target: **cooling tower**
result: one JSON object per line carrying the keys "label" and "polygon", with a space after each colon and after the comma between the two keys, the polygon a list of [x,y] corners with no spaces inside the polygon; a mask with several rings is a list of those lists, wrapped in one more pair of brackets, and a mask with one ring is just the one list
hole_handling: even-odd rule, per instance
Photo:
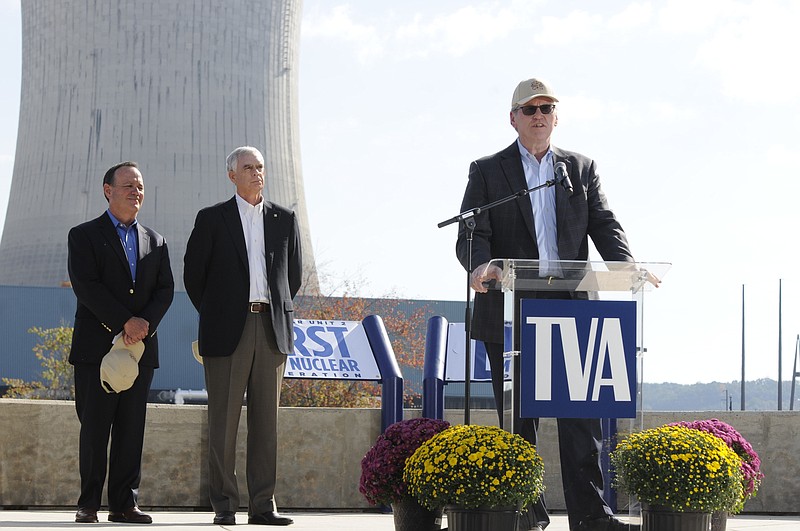
{"label": "cooling tower", "polygon": [[164,234],[169,244],[177,289],[183,289],[182,266],[185,245],[198,209],[232,197],[234,190],[225,170],[225,156],[238,145],[253,145],[266,156],[266,198],[296,211],[301,226],[307,291],[316,292],[318,287],[302,179],[299,146],[297,89],[300,0],[28,0],[22,1],[22,78],[19,126],[13,177],[0,251],[0,285],[57,286],[66,280],[67,234],[70,227],[101,214],[107,205],[102,192],[102,177],[107,168],[122,160],[137,160],[145,180],[145,200],[138,220]]}

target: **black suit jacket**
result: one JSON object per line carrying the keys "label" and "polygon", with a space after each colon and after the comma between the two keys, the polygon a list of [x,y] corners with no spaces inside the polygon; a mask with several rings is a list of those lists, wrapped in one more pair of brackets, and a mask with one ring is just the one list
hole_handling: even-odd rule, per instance
{"label": "black suit jacket", "polygon": [[[607,261],[633,261],[624,231],[609,207],[601,187],[594,160],[582,155],[553,147],[554,163],[565,162],[573,187],[571,194],[560,186],[556,186],[557,241],[560,260],[588,260],[588,240],[590,236],[601,257]],[[509,258],[520,259],[539,259],[533,213],[530,198],[523,196],[477,215],[476,226],[473,236],[472,269],[493,259]],[[462,212],[503,198],[528,188],[516,140],[511,146],[495,154],[475,161],[470,165],[469,178],[461,207]],[[472,332],[472,338],[497,343],[503,343],[503,294],[498,290],[491,290],[486,294],[476,293]],[[457,256],[464,267],[468,268],[468,244],[464,225],[461,223],[456,247]]]}
{"label": "black suit jacket", "polygon": [[113,337],[122,331],[125,323],[134,315],[149,321],[149,335],[144,340],[145,350],[139,364],[157,368],[159,364],[156,330],[173,299],[174,283],[165,239],[153,230],[138,223],[138,260],[134,284],[120,238],[108,214],[104,213],[97,218],[72,228],[68,236],[68,272],[77,301],[72,343],[69,359],[70,363],[99,364],[112,345]]}
{"label": "black suit jacket", "polygon": [[[233,353],[241,337],[248,311],[249,293],[249,266],[243,230],[235,197],[227,201],[198,211],[193,230],[188,241],[184,262],[184,281],[187,292],[199,315],[199,348],[202,356],[228,356]],[[299,230],[294,212],[266,201],[264,207],[264,227],[267,275],[270,294],[270,311],[278,347],[281,352],[289,355],[293,349],[293,298],[300,288],[302,279],[302,262]]]}

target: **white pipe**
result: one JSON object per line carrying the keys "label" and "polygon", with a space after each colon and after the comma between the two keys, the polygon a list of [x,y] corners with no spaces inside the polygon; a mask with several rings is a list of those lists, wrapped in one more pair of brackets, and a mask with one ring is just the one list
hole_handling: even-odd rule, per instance
{"label": "white pipe", "polygon": [[174,396],[174,403],[178,405],[183,405],[185,399],[201,399],[207,401],[208,397],[206,390],[188,390],[176,389]]}

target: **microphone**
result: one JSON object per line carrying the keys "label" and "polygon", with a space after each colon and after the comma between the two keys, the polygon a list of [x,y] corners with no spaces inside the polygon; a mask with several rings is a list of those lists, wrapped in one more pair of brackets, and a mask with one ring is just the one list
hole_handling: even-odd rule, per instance
{"label": "microphone", "polygon": [[573,187],[567,171],[566,164],[563,162],[557,162],[554,169],[558,181],[567,192],[573,193]]}

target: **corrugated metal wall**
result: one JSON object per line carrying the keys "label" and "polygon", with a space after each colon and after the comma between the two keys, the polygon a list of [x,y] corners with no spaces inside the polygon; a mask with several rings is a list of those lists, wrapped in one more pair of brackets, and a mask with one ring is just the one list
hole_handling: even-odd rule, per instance
{"label": "corrugated metal wall", "polygon": [[[63,325],[72,326],[76,302],[72,290],[68,288],[51,288],[0,286],[0,378],[18,378],[29,381],[39,379],[41,367],[32,350],[38,337],[27,332],[31,327],[50,328]],[[193,359],[190,346],[197,335],[197,314],[184,291],[175,292],[173,303],[158,329],[161,368],[156,371],[152,388],[168,390],[181,389],[199,390],[205,388],[202,367]],[[464,303],[456,301],[399,300],[396,307],[409,316],[422,307],[427,309],[419,324],[424,333],[428,317],[438,314],[453,322],[463,321]],[[422,371],[406,368],[402,371],[407,384],[421,389]],[[489,384],[472,384],[471,393],[474,397],[492,396]],[[463,395],[463,384],[450,384],[447,388],[447,395]]]}

